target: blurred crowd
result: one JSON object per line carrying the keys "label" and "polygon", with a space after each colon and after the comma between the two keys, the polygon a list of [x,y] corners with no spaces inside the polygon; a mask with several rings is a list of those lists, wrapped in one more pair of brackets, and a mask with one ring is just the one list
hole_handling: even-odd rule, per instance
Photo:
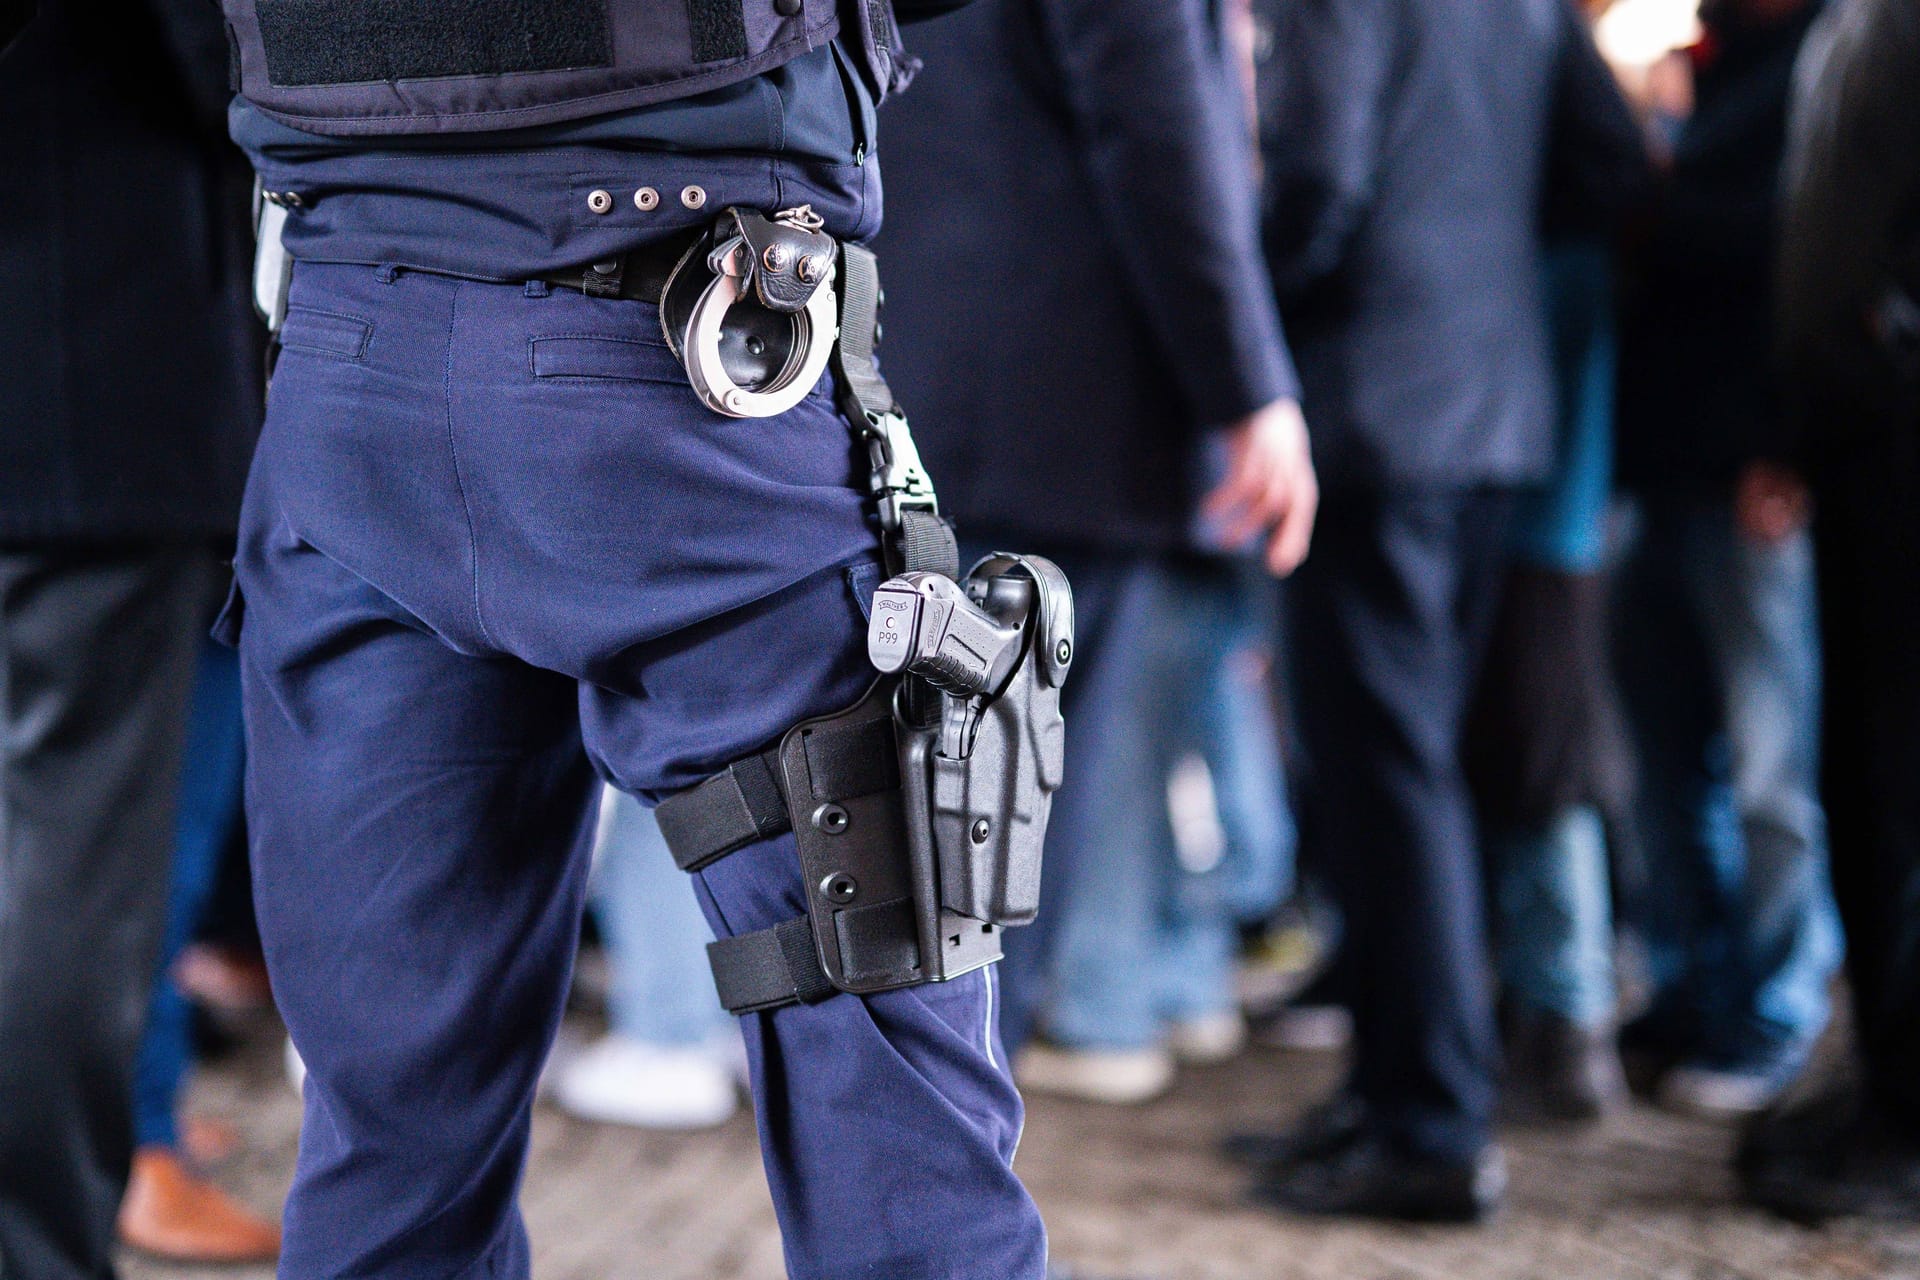
{"label": "blurred crowd", "polygon": [[[1221,1135],[1263,1202],[1297,1213],[1478,1221],[1502,1201],[1501,1124],[1593,1124],[1631,1099],[1739,1125],[1742,1194],[1792,1217],[1920,1214],[1920,8],[1908,0],[1706,0],[1684,45],[1638,61],[1603,56],[1604,12],[1533,0],[1274,0],[1164,5],[1164,42],[1195,45],[1196,82],[1156,87],[1208,101],[1209,136],[1175,136],[1115,86],[1121,49],[1041,3],[983,2],[913,31],[926,70],[885,114],[887,367],[966,551],[1012,545],[1056,559],[1075,585],[1079,652],[1066,695],[1069,776],[1051,819],[1040,922],[1009,934],[997,984],[1000,1031],[1021,1088],[1116,1105],[1144,1104],[1253,1042],[1349,1055],[1345,1084],[1291,1129]],[[124,1243],[181,1260],[271,1258],[279,1232],[201,1174],[239,1136],[178,1112],[209,1007],[254,1007],[270,999],[249,902],[239,664],[210,639],[259,407],[266,340],[250,312],[248,170],[230,147],[219,32],[163,69],[0,55],[0,337],[0,986],[0,1260],[85,1252],[113,1219]],[[586,981],[604,998],[606,1034],[556,1051],[544,1084],[551,1102],[585,1120],[677,1130],[722,1124],[740,1103],[745,1055],[706,968],[707,925],[643,805],[609,789],[597,837]],[[1846,1008],[1847,1051],[1815,1055]]]}

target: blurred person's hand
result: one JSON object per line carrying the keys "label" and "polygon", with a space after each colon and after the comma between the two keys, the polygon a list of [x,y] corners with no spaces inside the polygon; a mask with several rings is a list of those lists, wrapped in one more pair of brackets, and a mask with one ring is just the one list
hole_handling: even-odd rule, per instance
{"label": "blurred person's hand", "polygon": [[1647,68],[1643,84],[1644,93],[1643,106],[1647,111],[1672,121],[1684,121],[1693,114],[1695,102],[1695,80],[1693,59],[1685,49],[1676,49],[1666,54]]}
{"label": "blurred person's hand", "polygon": [[1755,461],[1742,471],[1737,484],[1735,502],[1736,523],[1742,534],[1753,541],[1768,545],[1778,544],[1806,527],[1811,516],[1812,498],[1806,482],[1793,470],[1775,462]]}
{"label": "blurred person's hand", "polygon": [[1311,459],[1306,421],[1296,400],[1280,399],[1233,424],[1228,431],[1228,466],[1224,480],[1204,499],[1203,514],[1220,522],[1226,545],[1237,546],[1258,534],[1267,535],[1266,565],[1277,577],[1291,574],[1307,555],[1319,499],[1317,480]]}

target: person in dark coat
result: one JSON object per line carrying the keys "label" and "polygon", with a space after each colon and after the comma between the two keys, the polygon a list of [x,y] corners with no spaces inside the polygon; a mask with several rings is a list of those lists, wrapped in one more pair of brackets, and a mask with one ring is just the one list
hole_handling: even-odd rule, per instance
{"label": "person in dark coat", "polygon": [[1542,476],[1551,459],[1554,398],[1539,276],[1542,189],[1562,67],[1585,28],[1563,0],[1275,0],[1256,9],[1271,27],[1271,54],[1261,67],[1262,152],[1267,176],[1265,246],[1300,372],[1326,502],[1311,561],[1290,587],[1300,729],[1308,768],[1302,817],[1307,860],[1328,870],[1348,927],[1337,978],[1355,1013],[1355,1058],[1345,1089],[1293,1133],[1246,1136],[1232,1148],[1262,1166],[1259,1195],[1291,1211],[1474,1221],[1499,1203],[1505,1172],[1491,1133],[1498,1067],[1479,853],[1461,759],[1462,727],[1503,575],[1512,491]]}
{"label": "person in dark coat", "polygon": [[1920,911],[1920,664],[1920,579],[1920,207],[1920,9],[1908,0],[1841,0],[1809,39],[1800,64],[1785,168],[1777,311],[1780,364],[1789,407],[1779,460],[1809,478],[1814,499],[1825,688],[1822,789],[1830,821],[1833,887],[1847,936],[1857,1070],[1851,1078],[1758,1120],[1744,1136],[1737,1164],[1748,1199],[1802,1221],[1852,1213],[1912,1220],[1920,1216]]}
{"label": "person in dark coat", "polygon": [[1782,407],[1769,353],[1776,198],[1794,59],[1821,6],[1818,0],[1723,0],[1703,8],[1704,37],[1682,56],[1692,71],[1693,107],[1680,126],[1623,291],[1619,419],[1620,480],[1642,515],[1637,545],[1619,574],[1616,614],[1622,688],[1639,759],[1638,833],[1646,867],[1645,892],[1631,895],[1625,914],[1647,945],[1653,990],[1650,1010],[1622,1033],[1629,1052],[1646,1060],[1664,1106],[1708,1116],[1751,1116],[1793,1084],[1827,1023],[1841,943],[1826,879],[1826,823],[1818,792],[1819,673],[1814,558],[1804,486],[1769,461],[1778,451]]}
{"label": "person in dark coat", "polygon": [[[1196,511],[1213,482],[1219,536],[1230,546],[1264,530],[1269,568],[1285,574],[1305,553],[1316,495],[1290,360],[1260,258],[1247,80],[1222,6],[1193,0],[982,0],[920,33],[927,68],[884,120],[890,156],[887,227],[878,241],[893,283],[883,360],[911,416],[943,503],[967,543],[1028,545],[1059,561],[1073,581],[1079,618],[1075,677],[1065,689],[1070,777],[1052,817],[1040,923],[1008,935],[1001,1028],[1012,1045],[1029,1039],[1043,987],[1052,987],[1044,1031],[1015,1061],[1022,1086],[1111,1101],[1144,1101],[1169,1083],[1173,1047],[1201,1038],[1222,1052],[1239,1026],[1230,997],[1203,1011],[1164,989],[1194,975],[1173,962],[1173,853],[1164,800],[1172,723],[1203,696],[1222,641],[1190,634],[1196,593],[1232,596],[1229,573],[1194,556]],[[1225,473],[1205,469],[1208,441],[1217,440]]]}
{"label": "person in dark coat", "polygon": [[92,1280],[112,1273],[115,1211],[130,1168],[132,1068],[163,924],[186,705],[209,592],[219,587],[216,542],[232,535],[258,411],[259,347],[247,337],[247,177],[224,140],[224,39],[217,14],[205,6],[125,0],[87,6],[44,0],[18,30],[0,37],[0,346],[0,575],[0,735],[8,744],[0,781],[0,1274],[43,1280]]}

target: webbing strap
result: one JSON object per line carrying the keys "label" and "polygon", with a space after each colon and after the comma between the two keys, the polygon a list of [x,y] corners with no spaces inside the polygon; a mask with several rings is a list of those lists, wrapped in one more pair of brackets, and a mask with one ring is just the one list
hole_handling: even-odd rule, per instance
{"label": "webbing strap", "polygon": [[935,512],[923,510],[907,510],[902,513],[901,540],[902,569],[906,572],[925,571],[936,572],[955,579],[959,578],[958,549],[953,527]]}
{"label": "webbing strap", "polygon": [[853,405],[848,407],[849,415],[857,421],[868,415],[877,416],[899,411],[891,390],[880,373],[875,355],[882,300],[876,254],[858,244],[842,243],[840,264],[841,320],[839,337],[833,360]]}
{"label": "webbing strap", "polygon": [[813,1004],[834,996],[838,991],[821,967],[814,947],[811,922],[802,915],[765,930],[717,940],[708,946],[709,959],[722,1005],[731,1013],[738,1014],[776,1008],[795,1003]]}
{"label": "webbing strap", "polygon": [[[675,861],[683,871],[694,872],[747,845],[792,829],[778,747],[742,760],[688,790],[665,799],[655,810],[656,819]],[[890,718],[877,717],[860,722],[810,731],[806,737],[808,788],[811,803],[841,801],[899,787],[898,754]]]}
{"label": "webbing strap", "polygon": [[689,790],[665,799],[655,810],[656,820],[679,869],[693,873],[743,846],[790,830],[790,820],[779,773],[778,748],[741,760]]}
{"label": "webbing strap", "polygon": [[858,244],[843,244],[839,271],[840,329],[832,360],[843,394],[841,410],[861,431],[875,464],[874,489],[881,502],[890,572],[930,571],[958,577],[958,552],[950,525],[938,515],[933,487],[920,464],[905,415],[881,373],[876,358],[883,298],[876,255]]}

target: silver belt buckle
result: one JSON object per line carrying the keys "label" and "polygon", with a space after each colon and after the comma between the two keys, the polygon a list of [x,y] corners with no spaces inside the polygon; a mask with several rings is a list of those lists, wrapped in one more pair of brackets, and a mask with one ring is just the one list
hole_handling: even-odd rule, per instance
{"label": "silver belt buckle", "polygon": [[713,276],[693,307],[687,327],[682,358],[692,387],[703,403],[719,414],[741,418],[772,417],[786,412],[801,402],[821,378],[838,337],[836,280],[832,271],[816,290],[804,308],[788,317],[794,331],[788,357],[780,371],[763,387],[754,391],[738,385],[724,367],[719,348],[727,313],[750,294],[752,249],[737,235],[716,247],[707,260]]}

